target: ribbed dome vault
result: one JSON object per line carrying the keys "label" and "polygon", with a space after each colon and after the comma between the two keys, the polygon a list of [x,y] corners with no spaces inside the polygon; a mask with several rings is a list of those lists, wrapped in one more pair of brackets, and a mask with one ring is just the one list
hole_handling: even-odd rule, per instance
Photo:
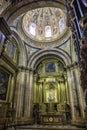
{"label": "ribbed dome vault", "polygon": [[45,8],[40,8],[29,11],[24,15],[22,23],[22,27],[25,34],[32,39],[36,41],[43,42],[48,42],[53,41],[60,38],[64,33],[66,29],[66,17],[64,13],[61,9],[57,8],[47,7],[43,7]]}

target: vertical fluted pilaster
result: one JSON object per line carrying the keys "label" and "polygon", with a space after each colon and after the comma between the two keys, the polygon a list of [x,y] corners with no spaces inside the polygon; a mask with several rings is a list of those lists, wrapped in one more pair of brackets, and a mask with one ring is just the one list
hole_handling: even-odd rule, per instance
{"label": "vertical fluted pilaster", "polygon": [[33,92],[34,94],[33,89],[33,70],[31,69],[27,72],[27,76],[26,89],[25,102],[25,107],[24,116],[31,120],[32,120],[33,116]]}
{"label": "vertical fluted pilaster", "polygon": [[72,121],[76,120],[75,119],[75,115],[74,104],[73,91],[73,87],[74,83],[73,85],[74,80],[73,82],[73,76],[70,69],[68,70],[67,71],[67,75],[68,79],[66,80],[68,80],[69,90],[70,101],[71,109]]}
{"label": "vertical fluted pilaster", "polygon": [[78,66],[75,68],[76,79],[77,83],[77,86],[78,96],[80,108],[81,113],[81,117],[85,118],[83,117],[85,117],[84,109],[84,105],[83,107],[84,102],[82,96],[83,98],[82,91],[80,84],[80,72]]}
{"label": "vertical fluted pilaster", "polygon": [[17,75],[16,89],[15,96],[14,107],[16,111],[16,118],[21,118],[23,113],[23,105],[24,91],[24,85],[25,73],[20,70]]}

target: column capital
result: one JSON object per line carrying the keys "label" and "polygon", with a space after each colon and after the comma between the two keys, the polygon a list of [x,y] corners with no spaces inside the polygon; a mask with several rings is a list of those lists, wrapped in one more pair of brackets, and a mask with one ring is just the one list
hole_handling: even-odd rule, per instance
{"label": "column capital", "polygon": [[29,68],[30,73],[31,72],[34,72],[34,68]]}
{"label": "column capital", "polygon": [[66,70],[70,70],[75,67],[80,65],[79,64],[78,62],[75,62],[71,64],[67,66],[66,65]]}
{"label": "column capital", "polygon": [[30,69],[28,68],[30,67],[23,66],[18,66],[19,70],[25,71]]}

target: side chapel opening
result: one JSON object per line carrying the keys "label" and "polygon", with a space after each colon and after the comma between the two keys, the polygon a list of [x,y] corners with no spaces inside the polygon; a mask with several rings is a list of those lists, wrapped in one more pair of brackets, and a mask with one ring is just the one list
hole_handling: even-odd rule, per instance
{"label": "side chapel opening", "polygon": [[39,123],[43,123],[47,124],[51,123],[55,123],[70,122],[71,118],[71,110],[69,98],[69,92],[68,87],[67,76],[64,63],[59,59],[55,59],[49,58],[44,60],[37,65],[34,75],[34,93],[33,110],[33,114],[35,121],[35,122]]}

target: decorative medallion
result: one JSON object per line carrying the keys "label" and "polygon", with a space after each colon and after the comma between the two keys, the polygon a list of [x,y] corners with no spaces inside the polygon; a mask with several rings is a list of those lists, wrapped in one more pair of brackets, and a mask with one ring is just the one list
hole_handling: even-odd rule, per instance
{"label": "decorative medallion", "polygon": [[51,117],[49,117],[49,121],[52,122],[53,120],[53,118]]}

